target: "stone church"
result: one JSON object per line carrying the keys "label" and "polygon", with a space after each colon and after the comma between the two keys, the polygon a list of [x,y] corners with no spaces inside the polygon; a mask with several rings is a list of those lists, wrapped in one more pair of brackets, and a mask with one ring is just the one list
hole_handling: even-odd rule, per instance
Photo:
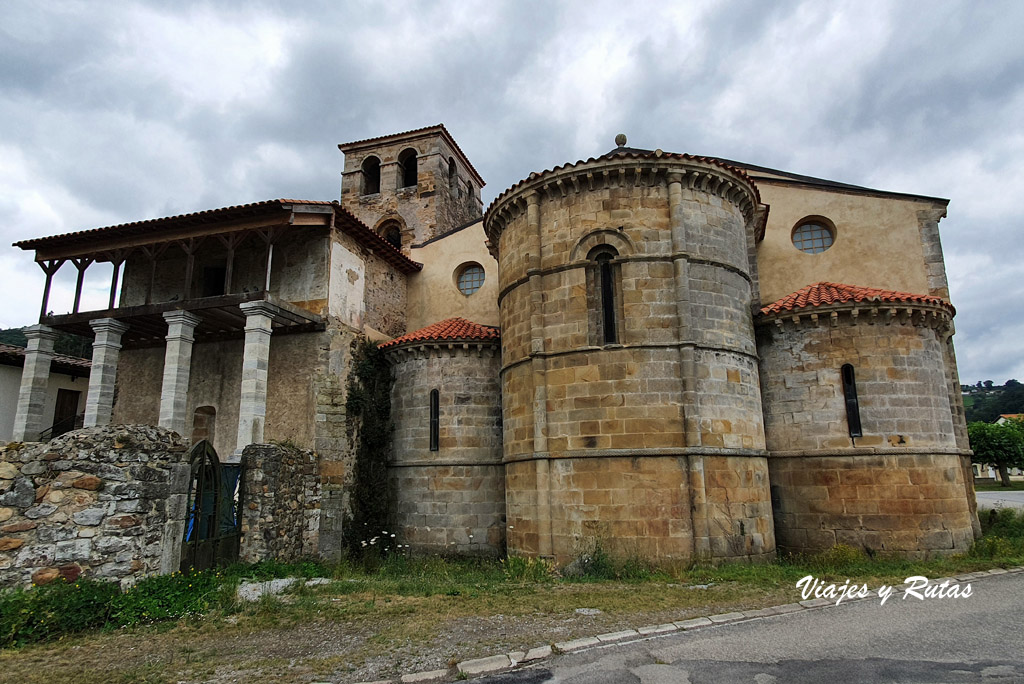
{"label": "stone church", "polygon": [[[564,563],[597,541],[613,552],[657,559],[769,559],[778,551],[817,551],[839,543],[870,550],[929,555],[965,551],[978,533],[965,424],[952,341],[953,319],[938,231],[948,200],[864,188],[728,160],[628,147],[624,135],[607,154],[533,173],[481,206],[483,180],[443,125],[338,145],[345,158],[340,201],[277,199],[22,241],[47,276],[38,325],[30,326],[14,438],[31,442],[43,429],[40,398],[45,393],[55,329],[95,338],[84,425],[143,424],[164,426],[192,441],[210,440],[223,461],[237,461],[248,445],[282,441],[312,450],[318,479],[304,554],[336,555],[349,518],[355,450],[344,401],[357,339],[379,340],[394,372],[387,500],[398,535],[419,552],[543,555]],[[107,309],[81,312],[80,293],[89,267],[99,262],[112,274]],[[52,276],[64,265],[77,270],[78,290],[71,312],[53,314],[48,299]]]}

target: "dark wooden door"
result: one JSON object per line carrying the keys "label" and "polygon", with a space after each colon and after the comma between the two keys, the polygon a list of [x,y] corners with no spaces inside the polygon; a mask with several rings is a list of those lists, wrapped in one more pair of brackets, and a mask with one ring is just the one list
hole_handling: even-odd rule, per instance
{"label": "dark wooden door", "polygon": [[71,430],[75,428],[75,423],[78,412],[78,407],[81,395],[81,392],[67,389],[58,389],[53,422],[53,426],[51,429],[51,437],[55,437]]}

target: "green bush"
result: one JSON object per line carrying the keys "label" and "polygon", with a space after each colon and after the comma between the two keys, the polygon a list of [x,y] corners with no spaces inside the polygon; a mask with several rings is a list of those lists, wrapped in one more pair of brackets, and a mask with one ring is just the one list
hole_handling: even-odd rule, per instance
{"label": "green bush", "polygon": [[1019,538],[1024,539],[1024,511],[1012,508],[1002,508],[979,511],[979,519],[981,523],[983,534],[988,535],[996,535],[1008,538]]}
{"label": "green bush", "polygon": [[523,582],[543,582],[552,579],[554,568],[553,562],[541,558],[518,556],[510,556],[501,561],[502,570],[505,578],[510,581]]}
{"label": "green bush", "polygon": [[140,624],[201,614],[207,611],[219,596],[221,583],[221,574],[215,570],[191,571],[185,572],[176,572],[169,575],[160,575],[144,578],[114,600],[111,612],[111,620],[119,626]]}
{"label": "green bush", "polygon": [[826,550],[813,555],[806,559],[807,565],[821,572],[842,573],[862,564],[868,559],[863,551],[844,544],[837,544]]}
{"label": "green bush", "polygon": [[72,584],[62,579],[47,585],[26,589],[18,588],[0,594],[0,647],[7,647],[48,640],[87,629],[103,627],[109,623],[111,607],[120,594],[118,584],[82,578]]}
{"label": "green bush", "polygon": [[1010,557],[1021,553],[1021,540],[1010,540],[1000,536],[994,535],[986,535],[974,543],[966,555],[971,558],[993,559]]}

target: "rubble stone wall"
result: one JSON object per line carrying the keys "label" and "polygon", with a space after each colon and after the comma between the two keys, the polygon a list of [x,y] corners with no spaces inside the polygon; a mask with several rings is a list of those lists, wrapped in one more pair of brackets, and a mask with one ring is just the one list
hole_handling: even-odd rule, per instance
{"label": "rubble stone wall", "polygon": [[186,447],[177,434],[163,428],[139,425],[112,425],[71,431],[47,443],[10,443],[0,453],[0,587],[50,583],[60,577],[72,582],[82,575],[130,584],[143,576],[177,570],[184,527],[189,473]]}
{"label": "rubble stone wall", "polygon": [[243,501],[241,521],[240,561],[255,562],[268,558],[289,561],[317,555],[320,526],[320,474],[316,454],[311,450],[276,444],[248,445],[243,452],[242,459],[244,470]]}

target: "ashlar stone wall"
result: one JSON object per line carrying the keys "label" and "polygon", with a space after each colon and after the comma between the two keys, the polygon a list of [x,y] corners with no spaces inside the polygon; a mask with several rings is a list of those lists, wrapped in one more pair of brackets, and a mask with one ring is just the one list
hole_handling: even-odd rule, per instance
{"label": "ashlar stone wall", "polygon": [[[758,200],[755,188],[738,172],[698,160],[656,153],[604,157],[532,176],[497,198],[485,218],[485,229],[499,259],[504,432],[510,552],[552,556],[561,563],[571,558],[591,536],[603,537],[618,551],[659,558],[718,557],[770,558],[774,545],[752,311],[757,266],[751,260]],[[616,336],[604,334],[604,295],[598,292],[599,268],[590,255],[611,248],[615,255],[609,265]]]}
{"label": "ashlar stone wall", "polygon": [[82,575],[119,581],[126,585],[146,575],[171,572],[178,569],[187,503],[189,469],[186,447],[176,433],[157,427],[137,425],[116,425],[75,430],[46,443],[11,443],[0,452],[0,586],[43,584],[62,578],[70,582]]}
{"label": "ashlar stone wall", "polygon": [[[780,318],[764,320],[759,329],[762,386],[774,513],[779,546],[794,551],[818,551],[839,543],[875,551],[892,551],[923,556],[966,551],[979,528],[973,504],[973,483],[962,463],[966,452],[958,440],[954,420],[961,420],[949,400],[946,338],[950,331],[949,312],[939,305],[890,308],[868,304],[859,308],[849,305]],[[853,365],[863,436],[850,437],[841,374],[843,364]]]}
{"label": "ashlar stone wall", "polygon": [[[394,518],[402,541],[420,552],[498,555],[505,551],[505,472],[501,461],[500,362],[496,343],[490,343],[429,345],[417,349],[399,348],[388,352],[395,376],[391,399],[394,428],[392,459],[388,468]],[[438,450],[430,451],[430,392],[438,389]]]}

